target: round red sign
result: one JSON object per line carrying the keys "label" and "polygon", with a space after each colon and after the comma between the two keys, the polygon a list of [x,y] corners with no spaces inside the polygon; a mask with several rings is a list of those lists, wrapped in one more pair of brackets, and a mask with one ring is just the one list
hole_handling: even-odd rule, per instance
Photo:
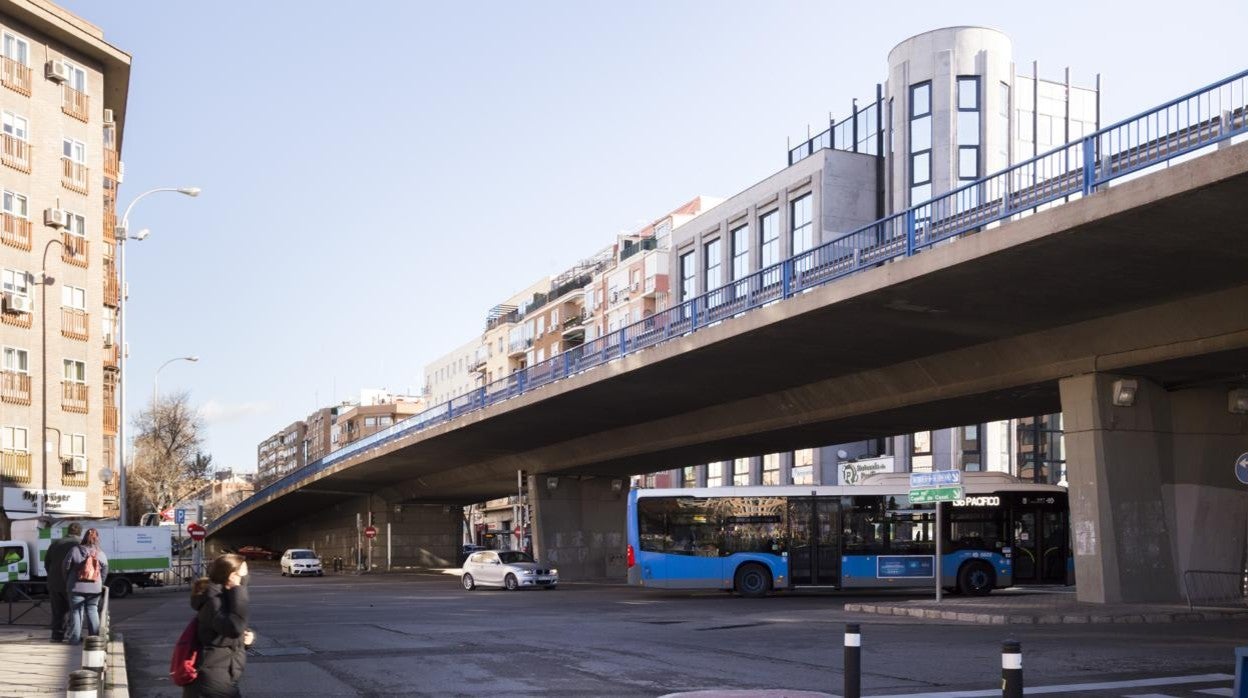
{"label": "round red sign", "polygon": [[186,528],[188,534],[191,539],[195,541],[201,541],[205,539],[207,531],[202,525],[193,522],[188,524]]}
{"label": "round red sign", "polygon": [[521,527],[518,526],[513,529],[513,534],[518,538],[522,536],[523,532],[523,531]]}
{"label": "round red sign", "polygon": [[376,537],[378,531],[376,527],[370,525],[364,529],[364,536],[371,540]]}

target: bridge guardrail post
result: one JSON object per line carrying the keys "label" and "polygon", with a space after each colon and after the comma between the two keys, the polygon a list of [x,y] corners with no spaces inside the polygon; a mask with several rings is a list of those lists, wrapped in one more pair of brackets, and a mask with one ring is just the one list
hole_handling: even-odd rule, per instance
{"label": "bridge guardrail post", "polygon": [[1092,137],[1086,137],[1082,143],[1083,173],[1082,190],[1084,197],[1091,194],[1096,190],[1094,185],[1096,160],[1094,145],[1094,141]]}
{"label": "bridge guardrail post", "polygon": [[622,327],[619,332],[619,354],[622,358],[627,352],[627,327]]}
{"label": "bridge guardrail post", "polygon": [[912,208],[906,211],[905,223],[906,229],[906,256],[911,256],[915,253],[916,239],[916,229],[915,210]]}
{"label": "bridge guardrail post", "polygon": [[784,261],[781,266],[782,295],[785,299],[792,295],[791,287],[793,270],[792,257]]}

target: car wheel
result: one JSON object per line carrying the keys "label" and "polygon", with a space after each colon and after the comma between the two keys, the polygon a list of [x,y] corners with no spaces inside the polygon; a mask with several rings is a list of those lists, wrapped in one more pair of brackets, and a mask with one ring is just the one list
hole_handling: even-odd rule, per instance
{"label": "car wheel", "polygon": [[287,575],[286,569],[283,567],[281,568],[280,569],[280,573],[282,577],[286,577]]}
{"label": "car wheel", "polygon": [[323,576],[323,571],[317,571],[316,576],[320,577]]}
{"label": "car wheel", "polygon": [[764,566],[757,564],[747,564],[741,566],[737,571],[735,577],[735,588],[738,593],[747,598],[760,598],[766,596],[771,589],[771,575]]}
{"label": "car wheel", "polygon": [[474,590],[476,586],[475,582],[471,574],[464,574],[461,579],[461,582],[464,589],[470,591]]}
{"label": "car wheel", "polygon": [[505,578],[504,582],[506,590],[513,591],[518,590],[519,586],[518,580],[514,574],[508,574]]}
{"label": "car wheel", "polygon": [[958,588],[961,593],[970,596],[980,596],[987,595],[995,585],[995,576],[991,567],[982,562],[971,562],[962,566],[958,574]]}
{"label": "car wheel", "polygon": [[123,598],[127,596],[131,593],[133,586],[129,580],[123,577],[118,577],[108,581],[108,586],[111,598]]}

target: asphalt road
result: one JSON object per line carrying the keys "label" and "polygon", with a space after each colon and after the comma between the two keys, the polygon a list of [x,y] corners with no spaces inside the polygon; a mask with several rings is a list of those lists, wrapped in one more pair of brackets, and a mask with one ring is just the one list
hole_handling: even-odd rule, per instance
{"label": "asphalt road", "polygon": [[[673,593],[610,585],[566,584],[555,590],[461,590],[456,576],[406,574],[288,579],[257,565],[251,582],[252,622],[258,637],[242,685],[244,695],[359,696],[402,695],[652,696],[703,689],[840,691],[844,623],[863,624],[863,695],[872,696],[994,690],[1000,695],[1000,643],[1009,636],[1022,641],[1027,687],[1097,684],[1046,691],[1046,695],[1181,696],[1230,695],[1234,646],[1248,645],[1248,625],[1241,621],[1162,625],[982,626],[845,614],[843,604],[872,597],[841,593],[786,595],[752,601],[720,593]],[[125,634],[132,696],[180,696],[166,677],[171,646],[191,615],[187,592],[153,591],[114,601],[114,627]]]}

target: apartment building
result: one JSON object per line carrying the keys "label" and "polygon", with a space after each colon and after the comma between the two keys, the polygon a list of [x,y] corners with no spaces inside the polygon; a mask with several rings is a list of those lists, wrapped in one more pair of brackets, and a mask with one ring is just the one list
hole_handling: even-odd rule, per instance
{"label": "apartment building", "polygon": [[304,427],[303,456],[305,463],[314,462],[330,452],[331,448],[331,435],[332,427],[340,408],[336,406],[321,408],[315,411],[304,420]]}
{"label": "apartment building", "polygon": [[343,447],[389,427],[424,410],[426,405],[422,396],[392,396],[393,400],[371,404],[362,404],[346,407],[340,411],[331,429],[331,450]]}
{"label": "apartment building", "polygon": [[307,427],[306,421],[298,421],[288,426],[260,443],[257,449],[257,469],[256,480],[265,484],[281,477],[307,464],[305,446]]}
{"label": "apartment building", "polygon": [[425,396],[432,405],[440,404],[478,388],[484,384],[484,372],[476,370],[484,364],[485,346],[481,337],[477,337],[432,362],[425,367]]}
{"label": "apartment building", "polygon": [[116,446],[119,349],[114,340],[120,292],[115,262],[116,195],[121,178],[120,157],[130,70],[130,56],[106,42],[101,29],[44,0],[0,0],[0,195],[0,291],[0,352],[0,477],[3,487],[2,529],[7,521],[40,513],[105,515],[116,512]]}

